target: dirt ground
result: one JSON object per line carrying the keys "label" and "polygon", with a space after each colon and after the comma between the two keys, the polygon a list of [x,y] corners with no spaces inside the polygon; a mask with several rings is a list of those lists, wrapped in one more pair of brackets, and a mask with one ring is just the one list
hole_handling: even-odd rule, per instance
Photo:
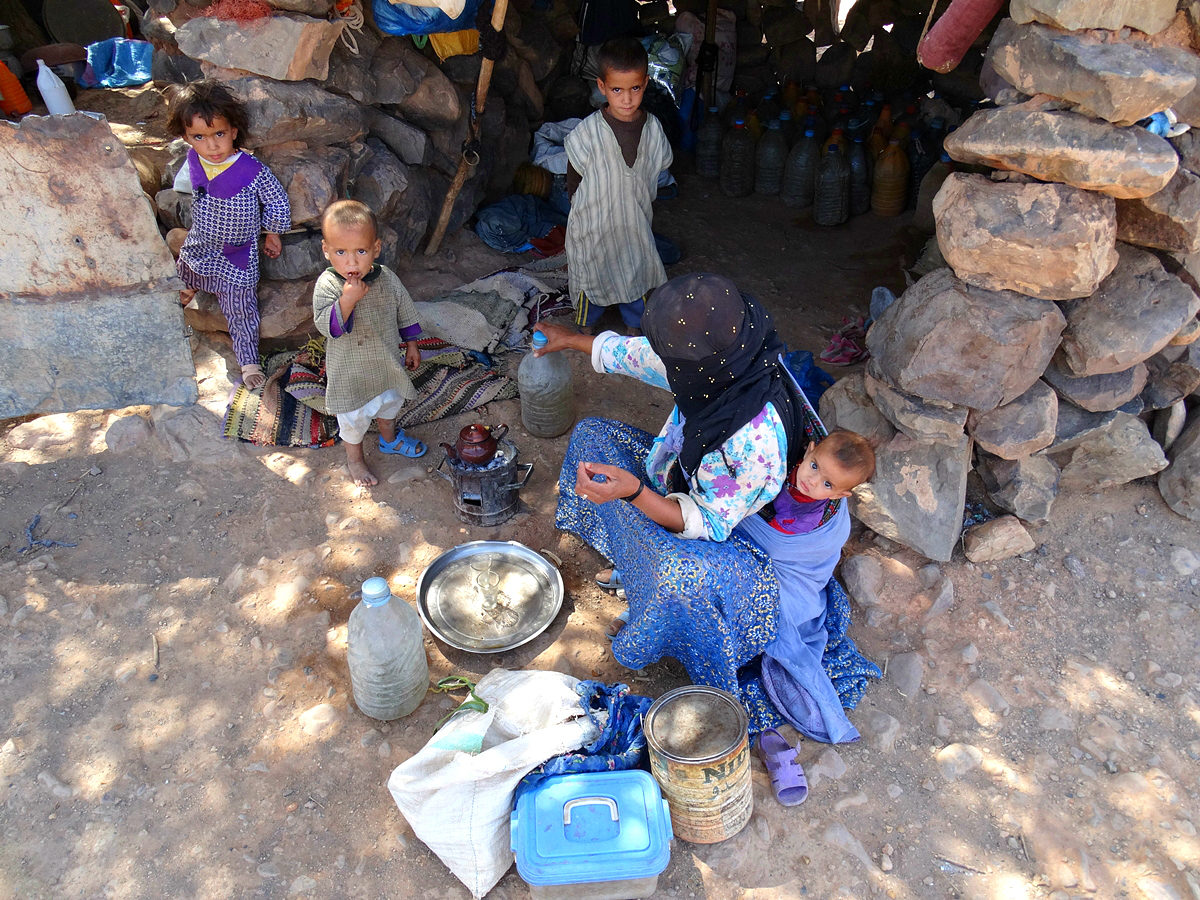
{"label": "dirt ground", "polygon": [[[510,424],[523,459],[535,463],[520,515],[493,529],[464,527],[453,516],[449,487],[422,462],[373,456],[382,484],[357,490],[345,478],[342,449],[285,451],[222,443],[218,426],[229,389],[227,346],[196,343],[202,402],[164,443],[166,410],[87,411],[3,424],[0,437],[0,897],[386,897],[465,898],[470,895],[411,831],[384,787],[391,770],[421,747],[456,700],[431,692],[413,716],[385,725],[366,718],[351,706],[344,645],[353,592],[365,577],[382,574],[409,603],[423,568],[441,553],[468,539],[512,539],[560,555],[567,599],[549,630],[527,645],[495,656],[459,652],[425,636],[431,675],[482,676],[493,667],[548,669],[624,683],[652,697],[687,681],[671,659],[634,674],[614,662],[601,630],[620,603],[590,583],[599,557],[553,528],[556,476],[566,443],[523,434],[516,400],[414,430],[433,448],[471,420]],[[1029,556],[977,567],[961,558],[939,566],[858,528],[846,551],[879,556],[888,575],[879,605],[855,609],[851,636],[887,672],[850,716],[864,736],[854,745],[799,744],[812,792],[800,808],[778,806],[761,765],[754,760],[754,816],[744,832],[720,845],[675,843],[655,896],[686,898],[1200,898],[1198,595],[1200,533],[1166,508],[1151,482],[1102,492],[1061,497]],[[768,303],[788,344],[818,352],[843,315],[863,313],[873,285],[904,286],[900,265],[913,257],[904,221],[864,217],[838,229],[819,229],[767,199],[724,200],[708,182],[682,176],[682,198],[660,204],[655,225],[686,251],[675,272],[707,268],[728,274]],[[610,414],[656,430],[670,407],[665,393],[592,373],[575,359],[580,414]],[[401,264],[399,272],[418,299],[509,264],[468,235],[455,235],[439,256]],[[117,452],[105,449],[106,427],[131,413],[159,422],[156,434]],[[521,900],[529,891],[513,868],[488,897]],[[35,535],[76,545],[23,551],[33,516],[42,516]]]}

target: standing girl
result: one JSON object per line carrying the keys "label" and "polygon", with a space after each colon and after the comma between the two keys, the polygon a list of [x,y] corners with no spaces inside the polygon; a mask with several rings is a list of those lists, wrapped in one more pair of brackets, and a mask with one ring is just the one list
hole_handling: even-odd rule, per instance
{"label": "standing girl", "polygon": [[256,390],[266,382],[259,360],[258,236],[265,231],[264,252],[274,259],[282,250],[280,234],[291,227],[288,194],[275,176],[253,156],[238,149],[238,140],[247,134],[247,110],[220,82],[202,81],[186,85],[173,100],[169,128],[189,145],[186,161],[175,181],[175,190],[193,193],[192,226],[182,244],[177,263],[179,275],[189,289],[182,294],[185,302],[199,289],[215,294],[229,325],[234,351],[246,388]]}

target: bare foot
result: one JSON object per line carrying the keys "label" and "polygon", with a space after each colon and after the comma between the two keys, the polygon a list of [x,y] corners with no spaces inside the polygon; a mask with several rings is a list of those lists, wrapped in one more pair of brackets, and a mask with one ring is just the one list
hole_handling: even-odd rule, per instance
{"label": "bare foot", "polygon": [[242,367],[242,376],[243,382],[247,389],[253,391],[257,390],[265,384],[266,377],[259,365],[247,365]]}
{"label": "bare foot", "polygon": [[344,441],[347,454],[347,466],[350,476],[357,486],[372,486],[378,484],[378,479],[365,463],[363,443],[354,444]]}
{"label": "bare foot", "polygon": [[180,305],[186,307],[194,298],[198,290],[189,288],[180,291]]}
{"label": "bare foot", "polygon": [[347,465],[350,476],[356,485],[361,486],[372,486],[378,484],[378,479],[367,466],[365,461],[358,461],[348,460]]}

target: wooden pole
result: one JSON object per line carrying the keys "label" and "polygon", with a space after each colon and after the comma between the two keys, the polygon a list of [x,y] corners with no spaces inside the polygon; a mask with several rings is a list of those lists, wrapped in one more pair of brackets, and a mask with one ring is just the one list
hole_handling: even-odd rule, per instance
{"label": "wooden pole", "polygon": [[[464,148],[456,173],[447,192],[435,229],[424,252],[426,256],[431,256],[439,249],[450,219],[455,201],[465,182],[479,161],[478,155]],[[486,57],[482,59],[474,100],[474,108],[468,132],[468,143],[478,137],[478,131],[484,112],[495,61]],[[495,0],[490,26],[497,32],[502,32],[509,0]]]}

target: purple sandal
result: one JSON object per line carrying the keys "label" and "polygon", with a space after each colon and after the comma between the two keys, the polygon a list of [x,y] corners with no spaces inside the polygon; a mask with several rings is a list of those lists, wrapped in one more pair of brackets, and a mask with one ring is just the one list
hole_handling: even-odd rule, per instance
{"label": "purple sandal", "polygon": [[768,772],[777,799],[783,806],[795,806],[804,802],[808,794],[807,780],[802,767],[796,760],[796,748],[790,745],[775,728],[768,728],[758,736],[757,751]]}

